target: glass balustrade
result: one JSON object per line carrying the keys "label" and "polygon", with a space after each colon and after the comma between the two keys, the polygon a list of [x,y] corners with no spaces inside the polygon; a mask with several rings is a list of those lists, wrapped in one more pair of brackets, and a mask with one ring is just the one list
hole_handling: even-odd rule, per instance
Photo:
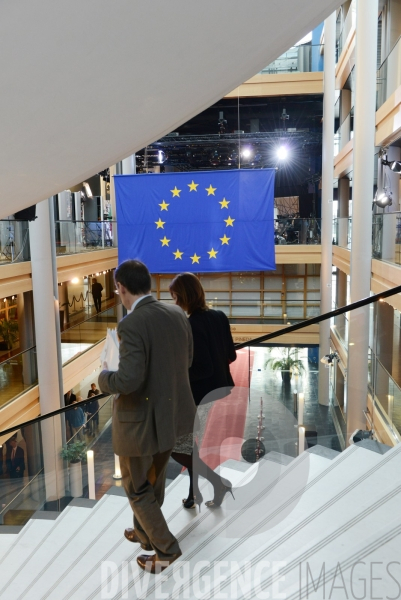
{"label": "glass balustrade", "polygon": [[381,214],[373,215],[372,232],[372,255],[374,258],[399,265],[401,264],[401,212],[388,212]]}
{"label": "glass balustrade", "polygon": [[[347,406],[352,399],[347,397],[347,365],[341,362],[348,349],[347,322],[354,318],[367,317],[370,329],[371,348],[366,357],[369,368],[366,384],[369,412],[377,436],[385,443],[399,444],[401,424],[401,372],[399,365],[400,314],[388,303],[398,303],[401,292],[401,286],[382,294],[314,318],[307,322],[289,325],[273,332],[237,345],[237,360],[230,365],[235,384],[230,394],[219,398],[208,407],[208,418],[200,446],[200,456],[213,469],[228,460],[259,464],[256,469],[275,468],[279,474],[288,462],[301,452],[319,445],[331,456],[345,448],[350,433],[347,429]],[[121,484],[118,462],[114,455],[111,441],[112,397],[101,395],[96,400],[100,403],[91,407],[81,402],[19,425],[14,429],[0,431],[1,457],[0,494],[1,500],[0,525],[24,524],[36,510],[62,511],[75,497],[98,499]],[[330,361],[323,367],[320,361],[315,327],[323,319],[331,319],[332,331]],[[319,368],[329,368],[331,402],[328,407],[319,403],[318,392]],[[16,442],[23,451],[18,460],[11,463],[11,448]],[[206,500],[210,492],[202,478],[199,485]],[[352,342],[357,348],[362,341],[357,327]],[[289,333],[300,336],[297,343],[288,344]],[[308,478],[309,468],[306,460],[305,485]],[[342,350],[334,353],[340,341]]]}
{"label": "glass balustrade", "polygon": [[9,358],[3,355],[0,364],[0,408],[21,394],[38,384],[36,347],[33,347],[17,354],[15,354]]}
{"label": "glass balustrade", "polygon": [[274,220],[274,239],[275,245],[317,245],[321,244],[321,220],[313,217],[307,218],[300,218],[290,215],[279,217]]}
{"label": "glass balustrade", "polygon": [[353,0],[350,5],[346,17],[344,21],[339,35],[337,39],[337,62],[341,55],[346,44],[348,38],[352,30],[355,29],[356,23],[356,0]]}
{"label": "glass balustrade", "polygon": [[115,233],[116,222],[112,221],[100,221],[96,222],[84,221],[55,221],[55,227],[56,249],[57,255],[68,254],[72,254],[104,249],[117,246],[117,241]]}
{"label": "glass balustrade", "polygon": [[286,52],[271,63],[260,72],[263,74],[278,74],[285,73],[308,72],[316,72],[323,71],[323,62],[324,46],[322,45],[303,44],[301,45],[292,47]]}
{"label": "glass balustrade", "polygon": [[9,219],[0,221],[0,265],[26,261],[30,261],[29,228],[29,221],[20,221]]}
{"label": "glass balustrade", "polygon": [[352,217],[341,217],[333,219],[333,244],[342,248],[351,249]]}
{"label": "glass balustrade", "polygon": [[352,108],[349,114],[346,116],[341,125],[335,133],[335,148],[334,155],[336,156],[346,145],[353,138],[354,122],[354,109]]}
{"label": "glass balustrade", "polygon": [[387,57],[383,62],[377,72],[377,109],[379,109],[401,84],[401,36]]}
{"label": "glass balustrade", "polygon": [[[93,450],[97,455],[97,467],[103,475],[110,468],[114,467],[114,455],[110,455],[110,464],[100,461],[100,452],[95,451],[104,436],[108,436],[112,413],[112,402],[110,396],[102,397],[89,403],[73,404],[66,412],[29,425],[16,431],[4,441],[0,451],[1,465],[0,486],[0,525],[24,524],[36,510],[60,511],[75,497],[88,496],[88,475],[87,450]],[[11,458],[12,442],[14,438],[21,449],[12,464]],[[64,458],[61,454],[64,448]]]}
{"label": "glass balustrade", "polygon": [[66,364],[94,346],[104,339],[106,336],[108,328],[116,328],[118,320],[118,313],[120,302],[94,316],[76,325],[65,330],[61,334],[61,347],[62,365]]}
{"label": "glass balustrade", "polygon": [[[107,328],[116,328],[119,303],[96,315],[66,330],[61,333],[61,347],[62,365],[66,364],[94,346],[106,337]],[[21,394],[38,384],[36,346],[7,358],[7,353],[1,357],[0,368],[0,407],[14,400]]]}

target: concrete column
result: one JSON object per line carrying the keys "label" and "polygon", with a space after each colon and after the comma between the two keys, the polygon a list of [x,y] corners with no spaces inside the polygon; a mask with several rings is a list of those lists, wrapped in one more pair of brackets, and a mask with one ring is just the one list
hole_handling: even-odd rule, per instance
{"label": "concrete column", "polygon": [[348,117],[352,107],[351,104],[351,90],[344,89],[341,90],[340,103],[340,110],[341,130],[340,149],[343,149],[345,145],[349,142],[350,138],[350,118],[346,118]]}
{"label": "concrete column", "polygon": [[349,207],[349,203],[350,183],[348,178],[345,177],[338,180],[338,194],[339,198],[338,203],[338,219],[339,217],[338,226],[338,245],[346,249],[348,240],[348,225]]}
{"label": "concrete column", "polygon": [[[34,317],[32,291],[17,294],[17,307],[20,345],[20,350],[23,351],[28,348],[35,346]],[[22,354],[22,375],[24,385],[32,385],[37,379],[37,375],[36,354],[34,350]]]}
{"label": "concrete column", "polygon": [[[55,241],[54,226],[53,198],[40,202],[37,206],[37,219],[30,223],[31,257],[36,340],[41,415],[64,406],[62,385],[61,354]],[[59,455],[63,440],[63,429],[60,417],[42,421],[41,425],[45,474],[46,496],[49,501],[62,497],[65,491],[63,465]]]}
{"label": "concrete column", "polygon": [[[321,283],[321,312],[325,313],[331,311],[332,301],[332,241],[333,199],[333,174],[334,152],[334,107],[335,85],[335,50],[336,16],[333,12],[325,21],[324,29],[325,35],[324,78],[323,129],[323,139],[322,160],[323,164],[322,181],[322,207],[321,211],[322,217],[321,233],[322,245]],[[329,370],[319,360],[319,404],[329,405]],[[324,321],[320,324],[319,347],[319,359],[330,352],[330,321]]]}
{"label": "concrete column", "polygon": [[[371,255],[370,245],[372,226],[372,213],[371,206],[373,194],[374,174],[373,168],[375,139],[377,32],[378,0],[357,0],[356,13],[356,89],[355,94],[353,192],[353,215],[351,265],[351,285],[350,290],[351,302],[370,296]],[[366,429],[366,420],[363,412],[367,405],[368,360],[369,334],[369,308],[365,307],[349,313],[349,330],[346,413],[347,417],[347,445],[350,434],[357,429]]]}
{"label": "concrete column", "polygon": [[68,282],[64,282],[58,286],[58,297],[60,312],[63,311],[63,324],[60,320],[60,326],[66,327],[69,322],[69,314],[68,291]]}
{"label": "concrete column", "polygon": [[133,154],[122,161],[122,174],[124,175],[128,175],[135,174],[136,172],[136,159],[135,154]]}
{"label": "concrete column", "polygon": [[375,305],[375,351],[377,359],[381,362],[377,365],[375,377],[375,393],[381,405],[388,414],[391,409],[389,402],[390,386],[390,380],[389,376],[392,376],[393,358],[394,319],[394,308],[385,302],[378,301]]}

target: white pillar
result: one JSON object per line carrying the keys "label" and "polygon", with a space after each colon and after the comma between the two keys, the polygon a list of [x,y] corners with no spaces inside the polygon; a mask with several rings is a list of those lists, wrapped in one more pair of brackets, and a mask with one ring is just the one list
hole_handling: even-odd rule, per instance
{"label": "white pillar", "polygon": [[349,198],[350,182],[348,178],[345,177],[338,180],[338,227],[338,244],[340,247],[347,248],[348,238],[348,227],[349,205]]}
{"label": "white pillar", "polygon": [[[377,32],[378,0],[357,0],[356,15],[356,79],[353,158],[353,216],[351,262],[351,285],[350,290],[351,302],[370,296],[371,257],[370,245],[372,226],[372,213],[371,206],[373,194],[374,174],[375,120],[376,102]],[[347,445],[349,436],[355,429],[365,429],[366,420],[363,412],[367,405],[368,360],[369,332],[369,308],[365,307],[349,313],[349,334],[347,384]]]}
{"label": "white pillar", "polygon": [[[60,333],[57,282],[56,256],[54,226],[53,197],[37,204],[37,219],[29,224],[30,236],[35,326],[40,403],[40,407],[42,415],[63,406]],[[63,463],[59,456],[60,449],[63,441],[63,429],[60,417],[55,417],[41,423],[47,501],[64,496],[64,482]]]}
{"label": "white pillar", "polygon": [[[335,86],[335,50],[336,16],[333,12],[325,21],[324,29],[325,35],[324,76],[323,132],[322,161],[323,165],[322,178],[322,217],[321,234],[322,243],[321,284],[321,313],[330,312],[332,305],[332,250],[333,184],[334,148],[334,108]],[[319,360],[319,403],[323,405],[329,405],[329,370]],[[319,327],[319,359],[330,352],[330,321],[323,321]]]}
{"label": "white pillar", "polygon": [[136,158],[135,154],[133,154],[122,161],[122,173],[123,175],[127,175],[136,174]]}

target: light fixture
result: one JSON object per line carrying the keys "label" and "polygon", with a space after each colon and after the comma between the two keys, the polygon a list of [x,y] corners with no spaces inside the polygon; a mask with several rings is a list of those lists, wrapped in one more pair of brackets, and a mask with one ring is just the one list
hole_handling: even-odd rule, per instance
{"label": "light fixture", "polygon": [[276,154],[278,159],[281,160],[285,160],[288,156],[288,151],[287,147],[283,146],[281,146],[277,149]]}
{"label": "light fixture", "polygon": [[244,148],[241,153],[242,157],[246,159],[250,158],[252,154],[252,152],[250,148],[248,147],[249,148]]}
{"label": "light fixture", "polygon": [[77,284],[79,283],[79,279],[78,277],[74,277],[71,281],[72,284]]}
{"label": "light fixture", "polygon": [[401,173],[401,162],[399,161],[392,161],[390,165],[390,168],[392,172],[397,173]]}
{"label": "light fixture", "polygon": [[158,160],[159,164],[162,164],[165,160],[165,153],[161,150],[159,150],[158,153]]}
{"label": "light fixture", "polygon": [[90,187],[88,183],[87,182],[83,182],[83,184],[84,192],[87,198],[93,198],[93,195]]}
{"label": "light fixture", "polygon": [[332,365],[334,359],[339,359],[339,354],[338,356],[337,352],[332,352],[334,353],[331,353],[322,357],[320,361],[322,363],[326,365]]}
{"label": "light fixture", "polygon": [[96,273],[96,277],[100,276],[99,275],[99,273]]}
{"label": "light fixture", "polygon": [[380,208],[384,208],[392,205],[392,193],[391,191],[387,191],[386,187],[383,191],[378,194],[376,193],[373,203]]}

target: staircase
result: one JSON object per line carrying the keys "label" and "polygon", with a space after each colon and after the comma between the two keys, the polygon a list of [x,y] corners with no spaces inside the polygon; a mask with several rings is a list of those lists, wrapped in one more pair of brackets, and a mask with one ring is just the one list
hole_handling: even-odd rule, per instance
{"label": "staircase", "polygon": [[[230,460],[218,468],[219,472],[233,483],[235,498],[227,497],[220,509],[185,510],[180,500],[187,496],[188,482],[186,475],[180,475],[167,488],[163,510],[170,528],[179,541],[184,555],[161,575],[156,576],[145,573],[137,567],[136,558],[143,550],[123,538],[123,530],[132,523],[132,513],[122,489],[115,486],[98,501],[75,499],[61,514],[39,512],[16,534],[5,528],[0,538],[0,600],[80,600],[138,598],[240,598],[335,599],[352,598],[365,598],[397,597],[401,582],[401,541],[401,446],[385,451],[380,447],[372,449],[355,445],[340,454],[318,448],[304,453],[295,459],[273,452],[254,465]],[[208,483],[202,480],[201,490],[206,501],[213,495]]]}

